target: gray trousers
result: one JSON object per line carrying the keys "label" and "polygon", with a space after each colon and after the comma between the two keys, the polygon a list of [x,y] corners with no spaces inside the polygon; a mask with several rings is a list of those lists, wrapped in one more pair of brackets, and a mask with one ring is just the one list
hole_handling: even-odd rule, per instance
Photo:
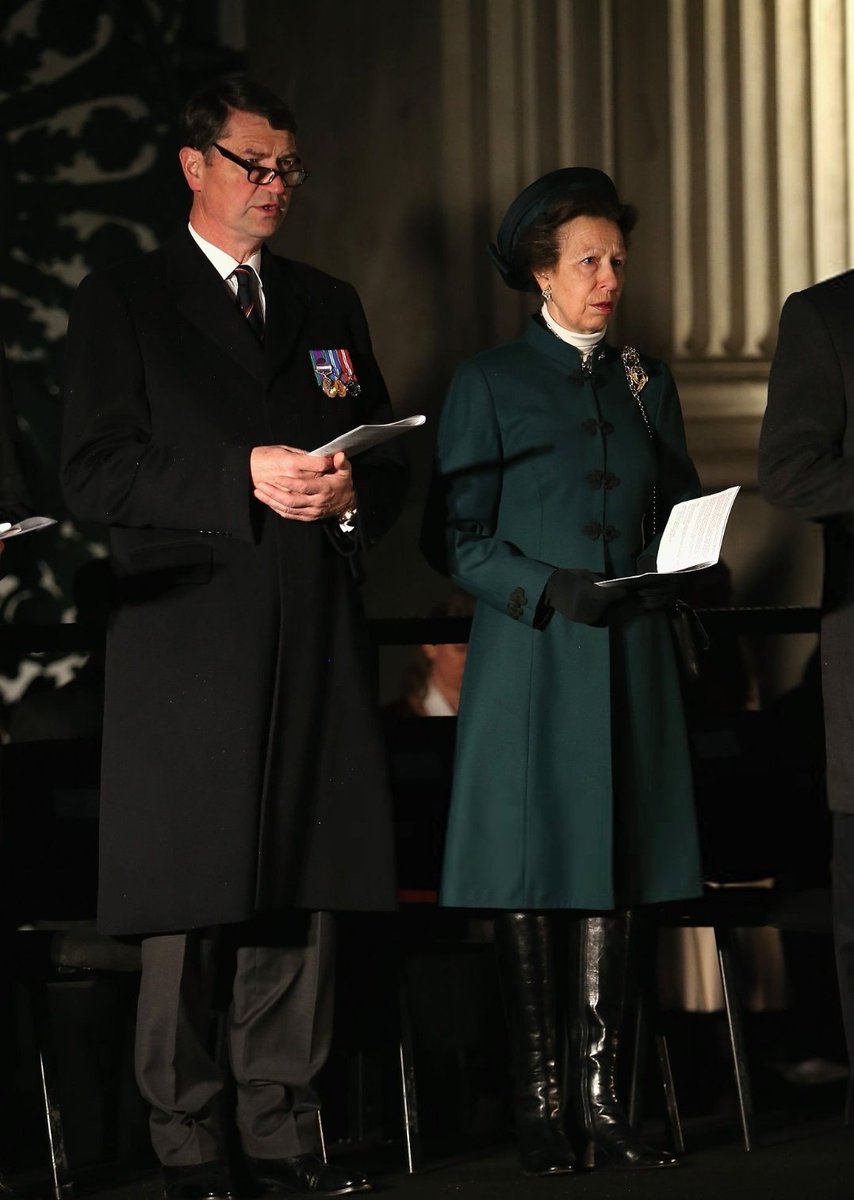
{"label": "gray trousers", "polygon": [[223,1036],[236,1095],[235,1120],[243,1151],[254,1158],[278,1158],[317,1150],[319,1101],[311,1083],[327,1058],[332,1028],[334,971],[334,924],[330,913],[280,915],[250,924],[147,937],[142,944],[142,973],[136,1036],[136,1078],[142,1095],[151,1106],[150,1131],[155,1152],[164,1166],[187,1166],[226,1158],[223,1122],[224,1056],[212,1046],[212,1018],[217,980],[225,962],[233,973]]}

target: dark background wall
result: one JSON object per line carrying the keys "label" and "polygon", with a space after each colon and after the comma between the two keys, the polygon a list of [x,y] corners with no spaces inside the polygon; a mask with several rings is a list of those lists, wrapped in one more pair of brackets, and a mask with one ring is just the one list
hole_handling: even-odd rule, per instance
{"label": "dark background wall", "polygon": [[[176,169],[176,114],[185,95],[197,82],[214,72],[242,65],[242,54],[221,41],[216,5],[142,0],[6,0],[0,7],[0,335],[7,349],[12,388],[19,415],[26,469],[36,509],[61,519],[57,529],[10,544],[0,585],[0,620],[55,623],[74,618],[73,579],[81,564],[104,553],[103,531],[78,527],[67,518],[57,485],[63,349],[68,307],[75,287],[86,273],[155,246],[186,212],[186,196]],[[0,650],[0,689],[7,703],[18,698],[33,678],[44,671],[62,683],[82,656],[44,656],[24,662],[5,647]]]}

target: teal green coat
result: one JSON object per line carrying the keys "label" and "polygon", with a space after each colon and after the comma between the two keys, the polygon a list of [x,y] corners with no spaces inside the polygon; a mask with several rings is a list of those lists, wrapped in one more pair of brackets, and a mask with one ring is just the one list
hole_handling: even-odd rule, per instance
{"label": "teal green coat", "polygon": [[455,771],[440,902],[463,907],[609,909],[618,904],[660,901],[695,895],[700,882],[690,766],[675,655],[666,612],[644,612],[636,602],[620,609],[607,628],[588,627],[555,614],[543,624],[542,592],[555,567],[582,568],[612,576],[631,575],[645,549],[642,526],[656,485],[659,531],[673,503],[699,494],[698,480],[687,451],[677,391],[665,364],[642,358],[649,379],[641,394],[657,440],[655,449],[627,382],[619,351],[603,344],[591,375],[581,371],[580,355],[533,319],[522,339],[479,355],[458,368],[443,410],[438,437],[437,483],[448,573],[477,600],[462,692]]}

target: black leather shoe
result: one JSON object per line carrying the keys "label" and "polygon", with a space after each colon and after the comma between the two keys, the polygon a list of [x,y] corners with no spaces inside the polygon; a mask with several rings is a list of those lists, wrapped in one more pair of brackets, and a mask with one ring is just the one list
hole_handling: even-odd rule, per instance
{"label": "black leather shoe", "polygon": [[565,1137],[548,1142],[544,1141],[537,1145],[520,1146],[520,1158],[522,1173],[527,1176],[539,1176],[566,1175],[574,1172],[576,1168],[576,1159],[571,1147]]}
{"label": "black leather shoe", "polygon": [[270,1159],[248,1158],[248,1168],[252,1180],[268,1189],[288,1193],[312,1194],[322,1196],[334,1196],[373,1191],[372,1184],[359,1174],[336,1165],[325,1163],[317,1155],[309,1153],[293,1157]]}
{"label": "black leather shoe", "polygon": [[219,1161],[211,1161],[195,1165],[176,1167],[162,1167],[165,1200],[235,1200],[235,1190],[227,1165]]}

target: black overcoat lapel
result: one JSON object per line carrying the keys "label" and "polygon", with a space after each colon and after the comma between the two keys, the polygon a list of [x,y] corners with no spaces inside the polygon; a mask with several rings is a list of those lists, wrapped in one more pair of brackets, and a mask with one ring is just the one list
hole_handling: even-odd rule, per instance
{"label": "black overcoat lapel", "polygon": [[285,263],[264,250],[262,254],[261,274],[266,304],[264,350],[267,379],[271,382],[290,361],[308,314],[309,296],[304,287],[288,269]]}
{"label": "black overcoat lapel", "polygon": [[261,346],[216,270],[187,232],[181,232],[165,248],[167,285],[175,305],[214,346],[226,353],[259,381],[265,379],[266,371],[264,354]]}

